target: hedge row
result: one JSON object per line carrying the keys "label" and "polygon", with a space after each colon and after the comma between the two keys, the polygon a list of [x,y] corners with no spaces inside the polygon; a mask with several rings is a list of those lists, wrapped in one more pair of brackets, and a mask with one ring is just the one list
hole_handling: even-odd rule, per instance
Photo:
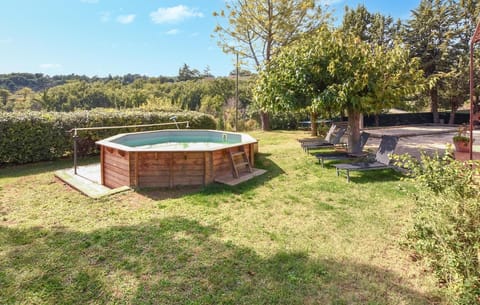
{"label": "hedge row", "polygon": [[[197,112],[183,112],[177,113],[134,111],[97,110],[85,111],[63,113],[57,112],[41,112],[13,113],[0,112],[0,164],[13,163],[24,163],[50,160],[73,154],[73,142],[71,130],[75,128],[109,126],[118,126],[162,123],[173,122],[169,119],[175,115],[178,122],[189,121],[190,129],[215,129],[216,123],[213,117]],[[168,128],[177,128],[173,126],[159,126],[148,128],[115,129],[94,131],[79,131],[79,153],[83,155],[96,152],[95,141],[120,133]],[[185,125],[180,125],[180,128],[185,128]]]}

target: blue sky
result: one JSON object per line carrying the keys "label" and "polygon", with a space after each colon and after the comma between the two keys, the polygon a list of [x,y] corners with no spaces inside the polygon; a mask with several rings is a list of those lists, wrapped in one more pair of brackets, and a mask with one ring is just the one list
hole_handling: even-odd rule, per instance
{"label": "blue sky", "polygon": [[[174,76],[178,74],[178,70],[184,63],[203,72],[207,65],[215,76],[224,76],[234,69],[233,57],[225,54],[218,48],[215,39],[211,37],[217,21],[212,15],[212,11],[218,11],[226,6],[223,0],[3,0],[0,9],[0,73],[25,72],[50,74],[82,74],[90,76],[122,75],[127,73],[142,74],[152,76]],[[387,0],[325,0],[335,12],[334,15],[340,18],[345,6],[356,7],[359,3],[363,4],[372,12],[378,12],[398,18],[407,19],[411,10],[418,6],[420,0],[391,1]]]}

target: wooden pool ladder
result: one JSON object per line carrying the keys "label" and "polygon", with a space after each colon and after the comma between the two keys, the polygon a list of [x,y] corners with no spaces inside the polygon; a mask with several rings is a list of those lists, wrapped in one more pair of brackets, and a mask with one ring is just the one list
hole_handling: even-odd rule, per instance
{"label": "wooden pool ladder", "polygon": [[237,152],[232,152],[230,149],[230,158],[232,166],[233,172],[233,176],[236,178],[240,177],[239,176],[239,168],[245,167],[248,172],[252,173],[253,171],[247,155],[243,147],[240,147],[241,150]]}

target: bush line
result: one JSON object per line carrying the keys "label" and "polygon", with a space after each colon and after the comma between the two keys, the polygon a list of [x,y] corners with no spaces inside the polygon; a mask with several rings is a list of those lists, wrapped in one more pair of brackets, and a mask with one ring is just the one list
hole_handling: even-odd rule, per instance
{"label": "bush line", "polygon": [[[73,153],[73,142],[72,135],[69,131],[74,128],[109,126],[119,126],[162,123],[173,122],[169,119],[175,115],[177,121],[189,121],[190,129],[215,129],[216,123],[212,116],[192,111],[174,113],[170,112],[149,112],[137,110],[120,111],[114,110],[93,110],[91,111],[63,112],[0,112],[0,164],[19,164],[42,161],[53,160]],[[95,141],[120,133],[171,128],[177,128],[173,126],[142,128],[116,129],[92,131],[79,131],[79,155],[86,155],[98,152],[95,146]]]}

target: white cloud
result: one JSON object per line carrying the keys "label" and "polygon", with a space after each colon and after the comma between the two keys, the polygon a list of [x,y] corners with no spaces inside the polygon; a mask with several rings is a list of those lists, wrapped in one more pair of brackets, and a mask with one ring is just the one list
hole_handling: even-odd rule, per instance
{"label": "white cloud", "polygon": [[130,14],[128,15],[121,15],[117,16],[116,20],[118,20],[116,21],[122,24],[129,24],[133,22],[136,16],[135,14]]}
{"label": "white cloud", "polygon": [[99,0],[80,0],[80,2],[84,3],[95,4],[99,2]]}
{"label": "white cloud", "polygon": [[41,64],[38,66],[42,69],[59,69],[63,66],[61,64],[55,63],[43,63],[45,64]]}
{"label": "white cloud", "polygon": [[199,17],[203,17],[203,14],[197,10],[188,7],[184,5],[179,5],[174,7],[164,8],[159,8],[155,11],[149,14],[152,20],[155,24],[170,23],[176,23],[184,20],[188,18]]}
{"label": "white cloud", "polygon": [[178,29],[172,29],[168,31],[165,33],[168,35],[176,35],[180,33],[180,30]]}

